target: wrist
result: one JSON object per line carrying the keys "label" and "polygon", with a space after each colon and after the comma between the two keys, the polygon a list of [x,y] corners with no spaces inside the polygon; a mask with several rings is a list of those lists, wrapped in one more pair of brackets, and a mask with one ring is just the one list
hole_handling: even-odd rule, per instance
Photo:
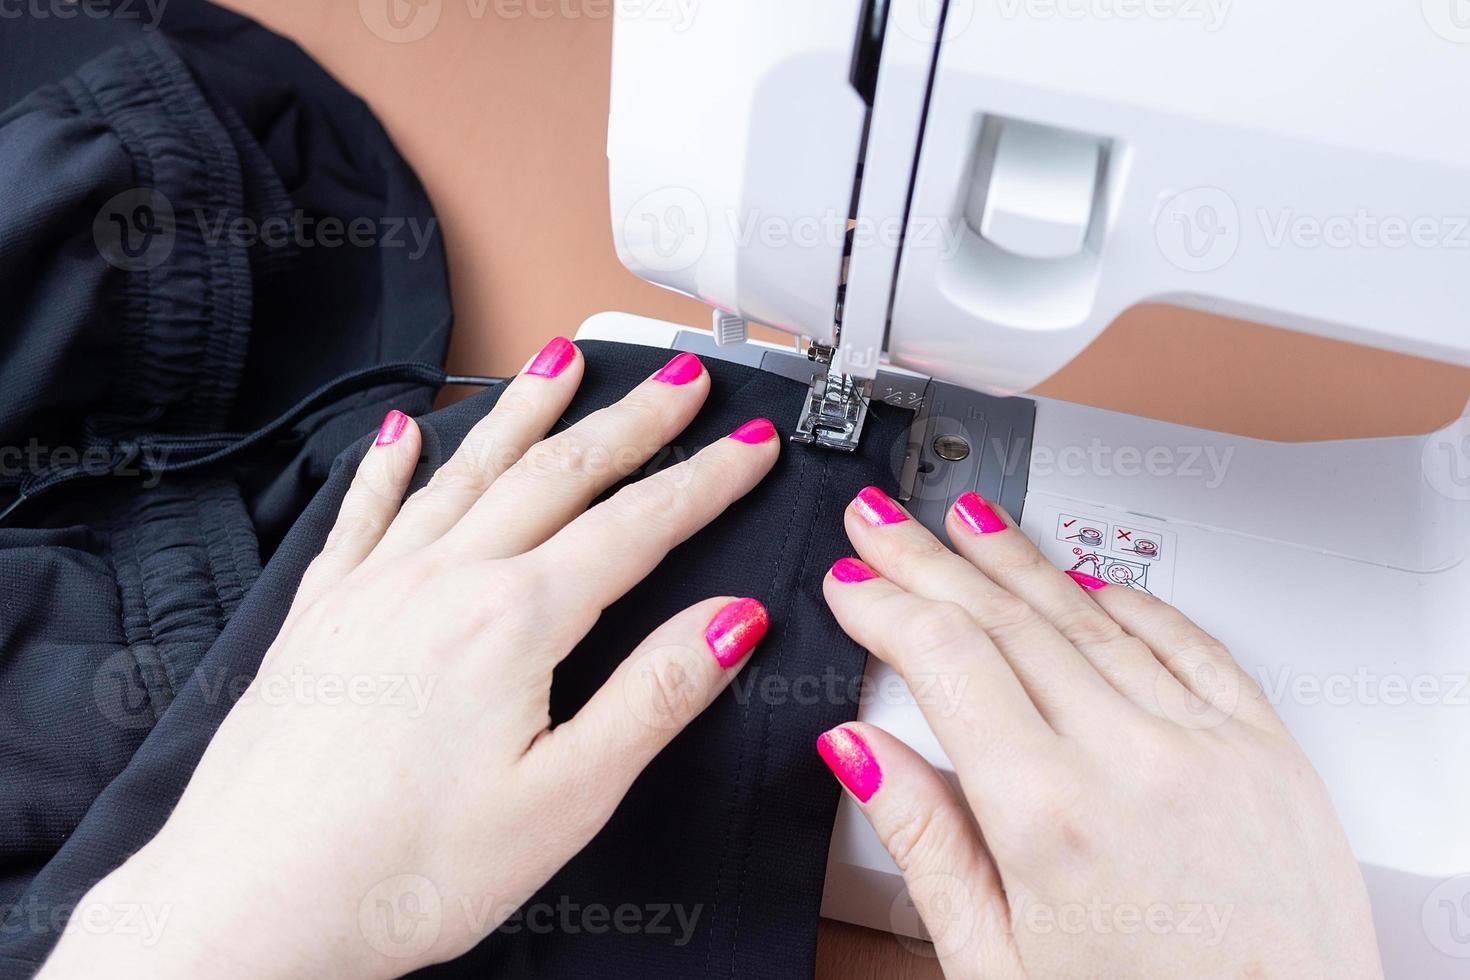
{"label": "wrist", "polygon": [[41,972],[40,978],[100,975],[118,978],[190,978],[207,974],[214,979],[294,977],[313,973],[324,944],[313,933],[313,917],[286,908],[281,894],[243,861],[206,861],[193,849],[167,841],[165,832],[90,889],[73,910],[58,945]]}

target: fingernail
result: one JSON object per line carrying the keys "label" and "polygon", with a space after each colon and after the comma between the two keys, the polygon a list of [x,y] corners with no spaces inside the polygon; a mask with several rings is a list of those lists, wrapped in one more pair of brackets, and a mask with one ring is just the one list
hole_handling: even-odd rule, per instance
{"label": "fingernail", "polygon": [[391,410],[384,418],[375,442],[376,446],[390,446],[399,441],[406,429],[409,420],[408,416],[398,410]]}
{"label": "fingernail", "polygon": [[842,784],[862,803],[867,803],[882,785],[882,773],[876,759],[867,745],[856,733],[846,728],[839,727],[822,734],[817,740],[817,752]]}
{"label": "fingernail", "polygon": [[742,425],[730,434],[729,438],[748,444],[759,444],[767,441],[776,435],[776,431],[772,422],[763,418],[757,418]]}
{"label": "fingernail", "polygon": [[525,374],[548,378],[554,378],[560,375],[574,360],[577,350],[570,340],[563,337],[556,337],[547,344],[533,360],[526,370]]}
{"label": "fingernail", "polygon": [[686,384],[698,378],[703,371],[701,361],[695,355],[688,353],[681,353],[675,357],[654,375],[654,380],[677,386]]}
{"label": "fingernail", "polygon": [[871,526],[880,526],[899,523],[908,520],[907,516],[885,492],[873,485],[859,492],[853,503],[862,519]]}
{"label": "fingernail", "polygon": [[857,559],[847,557],[838,560],[832,567],[831,574],[837,581],[844,583],[860,583],[874,579],[879,576],[868,565]]}
{"label": "fingernail", "polygon": [[984,535],[1006,530],[1008,526],[985,500],[976,493],[966,492],[959,497],[953,507],[956,514],[967,528],[977,534]]}
{"label": "fingernail", "polygon": [[710,622],[705,632],[705,639],[711,651],[721,666],[727,669],[734,667],[758,644],[767,632],[769,620],[765,607],[755,599],[746,598],[737,600],[723,607]]}
{"label": "fingernail", "polygon": [[1096,591],[1105,588],[1108,584],[1106,581],[1085,573],[1077,571],[1067,571],[1066,574],[1076,582],[1079,586],[1088,591]]}

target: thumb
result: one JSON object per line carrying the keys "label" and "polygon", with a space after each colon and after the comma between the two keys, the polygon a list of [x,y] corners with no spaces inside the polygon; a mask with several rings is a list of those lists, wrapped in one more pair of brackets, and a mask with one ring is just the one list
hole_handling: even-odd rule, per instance
{"label": "thumb", "polygon": [[1018,978],[1026,975],[1013,941],[1006,896],[998,873],[972,816],[937,770],[912,749],[880,728],[854,722],[831,730],[818,737],[817,752],[850,794],[903,874],[910,897],[932,939],[947,978]]}

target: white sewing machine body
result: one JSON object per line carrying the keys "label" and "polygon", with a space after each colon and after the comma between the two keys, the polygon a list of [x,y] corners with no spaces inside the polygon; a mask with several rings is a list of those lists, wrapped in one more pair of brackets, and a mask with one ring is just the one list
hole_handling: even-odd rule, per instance
{"label": "white sewing machine body", "polygon": [[[744,318],[811,339],[817,357],[811,406],[840,410],[816,417],[815,453],[861,438],[862,412],[840,402],[852,390],[879,399],[895,369],[979,391],[1024,391],[1062,367],[1124,310],[1144,300],[1166,301],[1458,363],[1470,363],[1470,47],[1470,26],[1416,4],[1179,0],[1145,4],[1032,0],[889,0],[884,30],[880,3],[707,0],[681,30],[648,15],[617,18],[609,144],[614,233],[622,261],[640,275],[718,306],[720,340],[740,340]],[[987,452],[984,419],[945,416],[943,400],[934,399],[918,417],[912,445],[927,452],[942,432],[968,439],[974,452],[937,472],[901,474],[912,511],[935,529],[949,501],[968,488],[1022,504],[1022,527],[1057,562],[1166,597],[1225,641],[1262,685],[1327,782],[1368,879],[1389,976],[1458,976],[1470,954],[1467,902],[1470,838],[1470,418],[1431,436],[1292,445],[1269,443],[1036,398],[1030,455],[1008,469]],[[892,863],[852,803],[844,799],[833,839],[824,914],[912,936],[922,933]],[[945,769],[948,763],[911,699],[882,697],[863,705],[861,717],[895,733]],[[671,324],[607,313],[586,323],[582,335],[683,347],[710,342]]]}

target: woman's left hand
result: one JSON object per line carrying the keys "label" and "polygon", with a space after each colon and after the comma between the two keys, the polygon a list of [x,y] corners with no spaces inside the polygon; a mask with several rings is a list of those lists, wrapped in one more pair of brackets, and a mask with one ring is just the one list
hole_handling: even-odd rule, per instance
{"label": "woman's left hand", "polygon": [[[754,487],[778,459],[780,441],[771,423],[758,419],[679,464],[632,484],[589,510],[592,500],[640,468],[692,420],[709,394],[710,378],[693,355],[680,355],[619,402],[544,440],[571,400],[584,370],[575,346],[558,339],[527,367],[424,489],[402,502],[420,455],[420,433],[410,418],[392,412],[358,471],[324,551],[313,563],[258,675],[217,732],[161,833],[85,897],[43,974],[58,976],[392,976],[463,954],[496,928],[599,832],[645,765],[723,690],[766,632],[766,612],[754,598],[710,597],[676,616],[645,639],[575,717],[553,729],[548,711],[552,674],[609,606],[652,571],[668,553]],[[125,905],[151,910],[159,936],[88,931],[89,916]]]}

